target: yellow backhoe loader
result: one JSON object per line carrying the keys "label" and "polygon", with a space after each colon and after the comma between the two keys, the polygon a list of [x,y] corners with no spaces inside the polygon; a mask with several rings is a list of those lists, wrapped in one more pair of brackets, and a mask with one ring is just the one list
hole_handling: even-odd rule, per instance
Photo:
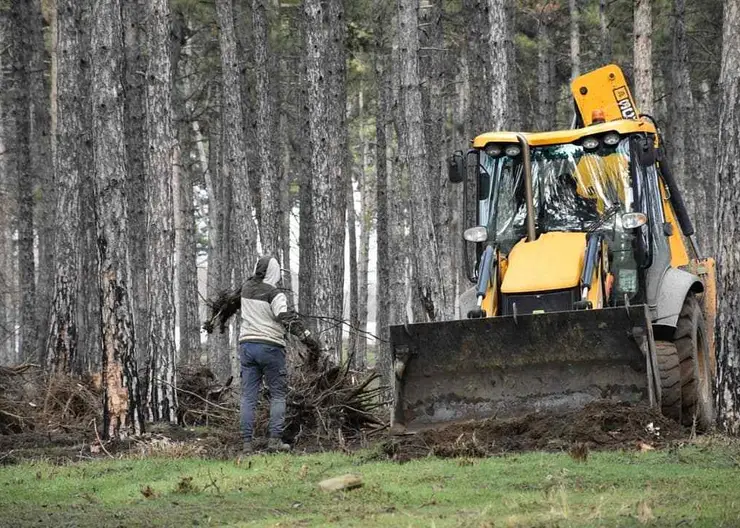
{"label": "yellow backhoe loader", "polygon": [[395,379],[392,431],[416,430],[451,422],[577,408],[595,400],[648,403],[680,422],[706,428],[714,421],[711,384],[714,371],[715,261],[703,257],[695,240],[693,226],[667,162],[659,131],[651,117],[639,114],[621,68],[610,65],[575,78],[571,86],[576,115],[572,129],[537,133],[490,132],[477,136],[466,154],[459,150],[449,160],[450,180],[464,185],[465,263],[473,287],[463,297],[465,319],[393,326],[390,330]]}

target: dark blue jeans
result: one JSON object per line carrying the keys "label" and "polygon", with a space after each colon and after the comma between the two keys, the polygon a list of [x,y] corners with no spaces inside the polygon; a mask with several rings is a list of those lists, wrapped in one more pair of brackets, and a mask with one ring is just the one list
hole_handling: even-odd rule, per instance
{"label": "dark blue jeans", "polygon": [[244,441],[251,441],[253,436],[255,406],[257,402],[263,376],[265,377],[270,396],[270,409],[269,434],[271,438],[281,438],[283,431],[285,415],[287,384],[287,374],[284,348],[277,346],[260,343],[246,342],[240,344],[241,380],[241,412],[240,416],[241,430]]}

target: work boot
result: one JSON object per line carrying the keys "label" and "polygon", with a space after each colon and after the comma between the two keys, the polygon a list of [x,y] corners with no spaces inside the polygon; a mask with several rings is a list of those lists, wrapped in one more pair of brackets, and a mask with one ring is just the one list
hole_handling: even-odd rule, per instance
{"label": "work boot", "polygon": [[291,446],[289,444],[285,443],[279,438],[270,438],[268,442],[268,446],[267,447],[268,451],[273,452],[287,452],[291,450]]}
{"label": "work boot", "polygon": [[244,441],[241,453],[243,455],[250,455],[254,453],[254,449],[253,445],[251,441]]}

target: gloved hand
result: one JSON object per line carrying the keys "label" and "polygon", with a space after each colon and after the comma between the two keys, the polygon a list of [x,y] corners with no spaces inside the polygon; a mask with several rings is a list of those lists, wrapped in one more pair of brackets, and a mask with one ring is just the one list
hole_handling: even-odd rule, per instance
{"label": "gloved hand", "polygon": [[319,340],[312,335],[308,335],[303,341],[303,342],[311,351],[318,352],[322,349],[322,345]]}

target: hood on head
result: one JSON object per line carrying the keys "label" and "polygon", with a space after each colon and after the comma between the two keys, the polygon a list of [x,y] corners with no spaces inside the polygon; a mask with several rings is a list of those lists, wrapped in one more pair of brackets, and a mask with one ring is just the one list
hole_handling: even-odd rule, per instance
{"label": "hood on head", "polygon": [[254,273],[256,278],[264,282],[273,286],[276,286],[281,279],[280,266],[277,260],[273,257],[266,255],[259,259],[255,267]]}

